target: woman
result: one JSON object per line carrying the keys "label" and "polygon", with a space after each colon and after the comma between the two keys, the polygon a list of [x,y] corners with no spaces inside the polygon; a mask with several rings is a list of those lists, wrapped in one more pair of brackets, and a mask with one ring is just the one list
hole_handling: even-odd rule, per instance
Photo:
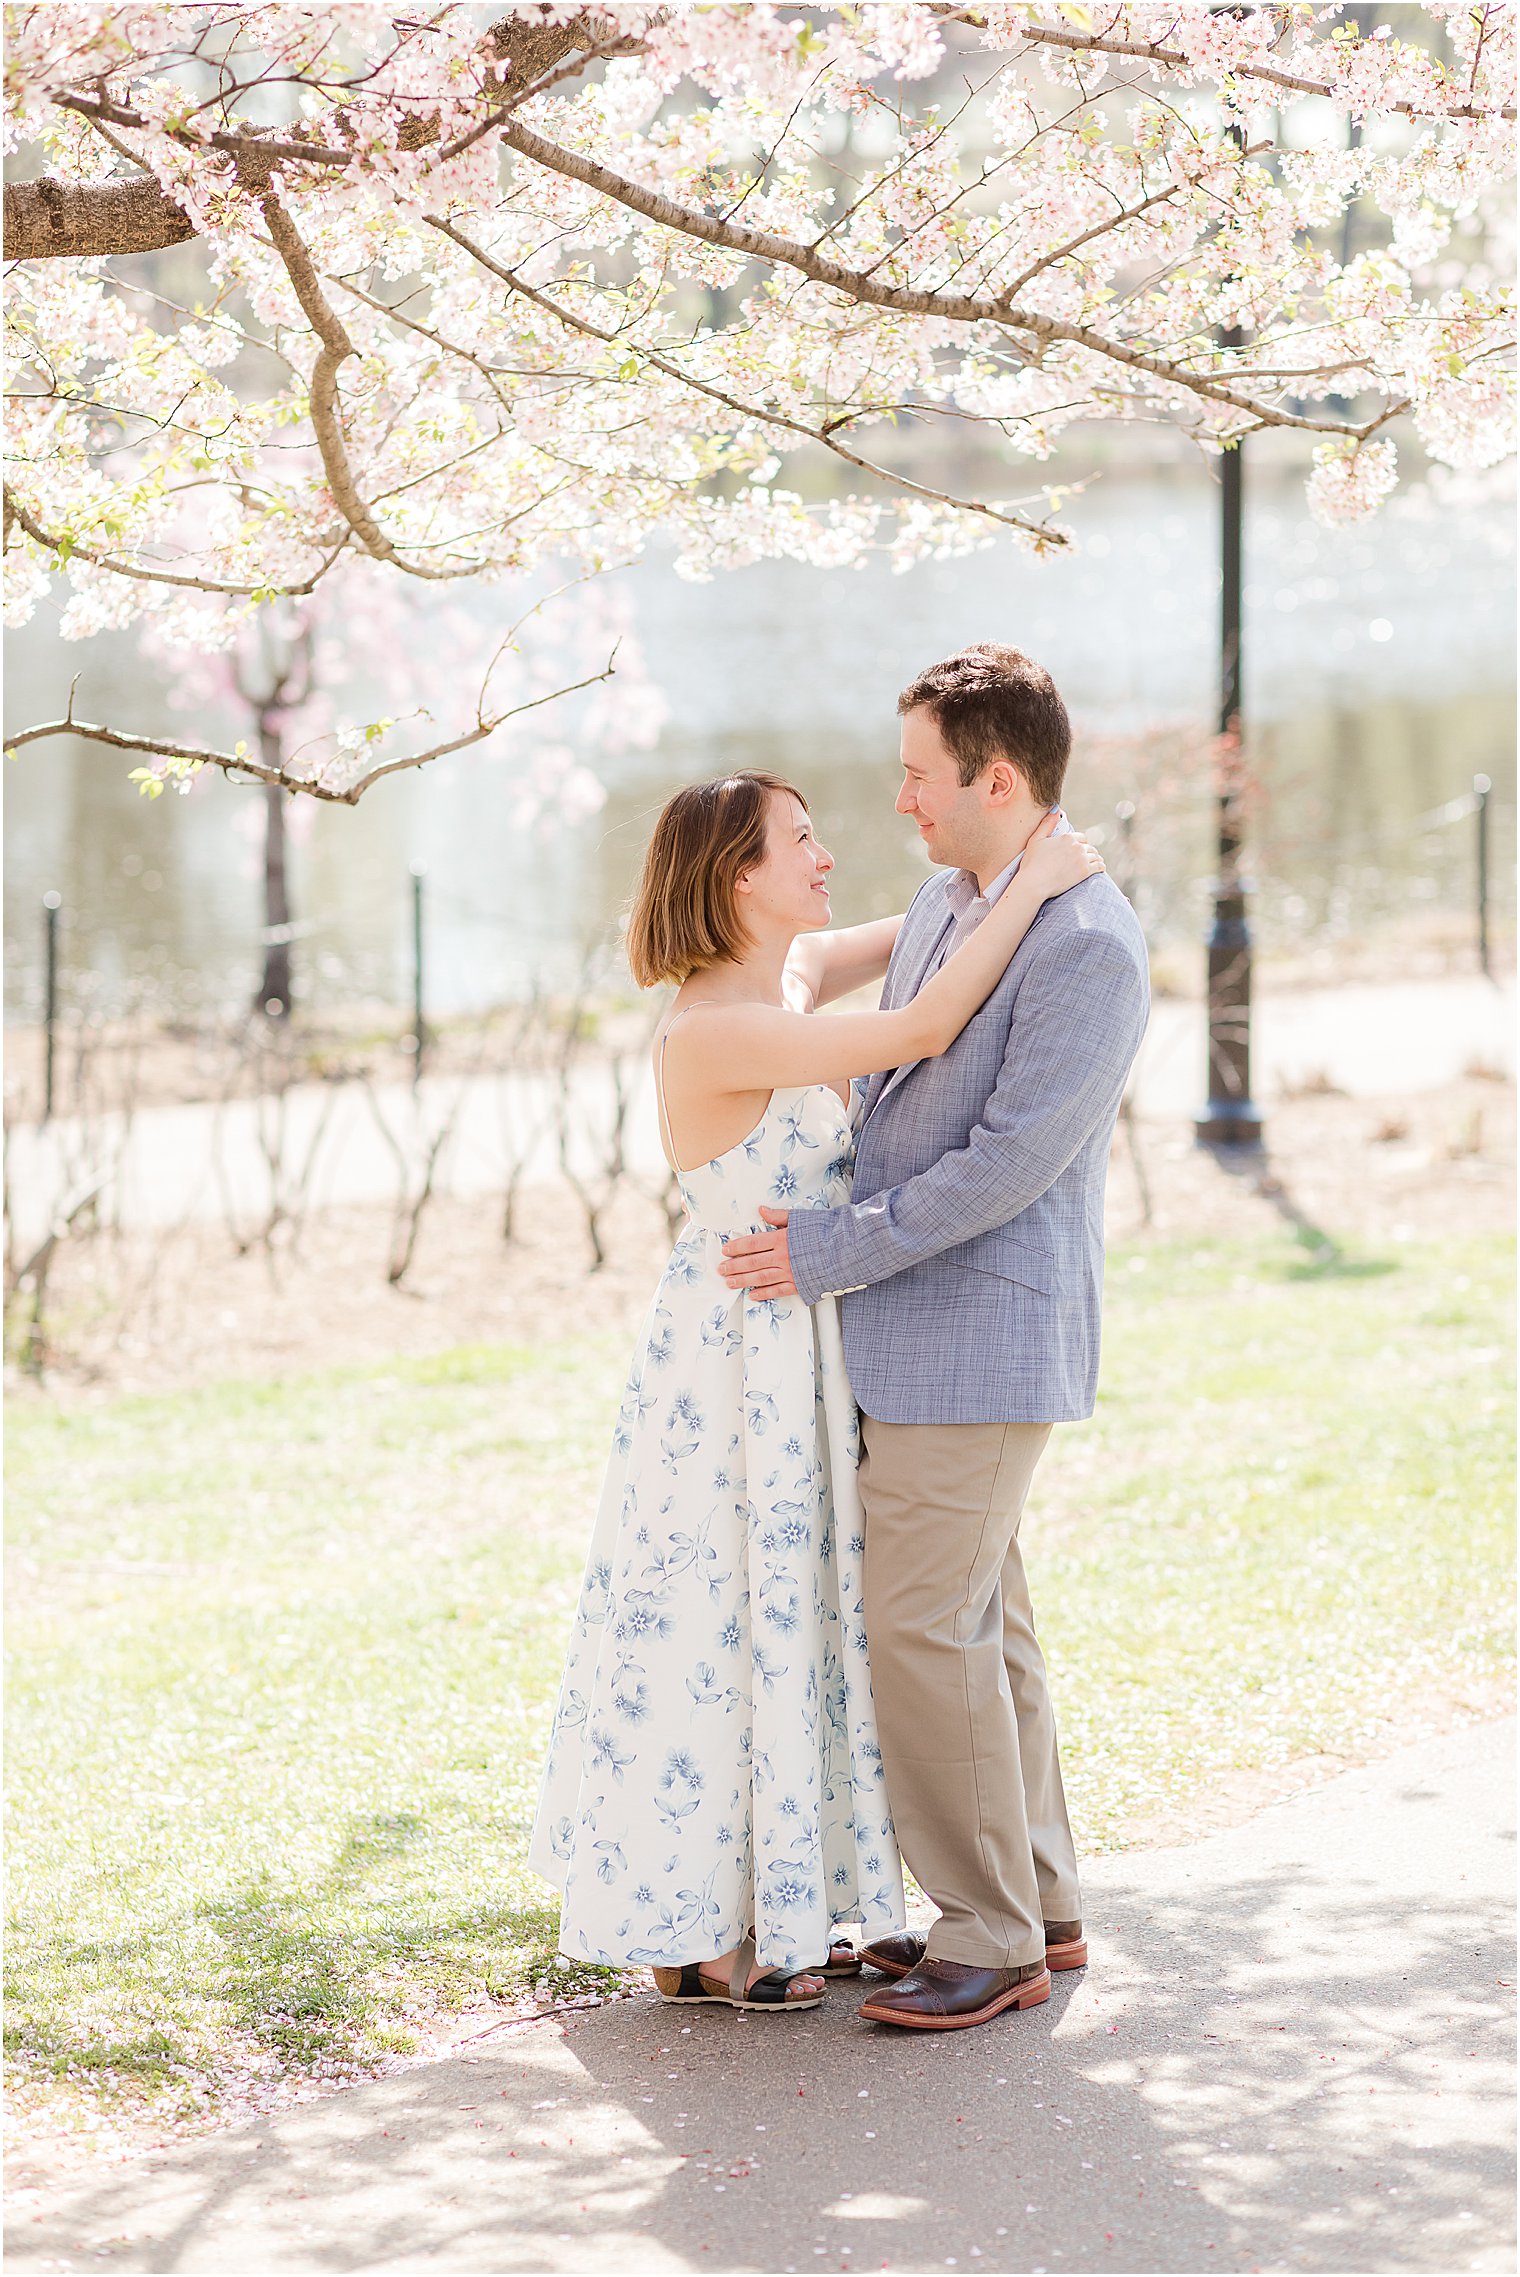
{"label": "woman", "polygon": [[650,1966],[664,1998],[778,2010],[816,2007],[829,1975],[859,1967],[834,1927],[858,1919],[873,1938],[903,1927],[903,1889],[876,1741],[862,1613],[863,1526],[856,1485],[858,1419],[844,1370],[835,1301],[756,1304],[718,1274],[724,1238],[758,1228],[761,1205],[824,1209],[848,1200],[853,1141],[851,1078],[943,1052],[993,989],[1041,904],[1103,866],[1095,851],[1049,816],[990,915],[905,1008],[813,1018],[814,1009],[883,976],[900,921],[895,917],[828,937],[831,856],[816,842],[803,795],[774,775],[745,772],[681,791],[658,818],[631,915],[628,957],[640,985],[681,984],[654,1049],[662,1140],[688,1210],[635,1357],[598,1514],[530,1852],[532,1866],[564,1889],[560,1948],[575,1959]]}

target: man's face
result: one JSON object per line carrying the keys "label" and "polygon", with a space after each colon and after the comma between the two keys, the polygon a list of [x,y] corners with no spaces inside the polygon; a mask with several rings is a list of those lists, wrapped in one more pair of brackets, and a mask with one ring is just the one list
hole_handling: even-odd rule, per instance
{"label": "man's face", "polygon": [[999,760],[971,785],[962,785],[954,757],[929,711],[921,706],[904,715],[901,722],[901,761],[905,777],[895,803],[897,812],[914,819],[931,860],[937,864],[975,869],[986,858],[995,810],[1006,810],[1008,792],[1018,779],[1006,762]]}

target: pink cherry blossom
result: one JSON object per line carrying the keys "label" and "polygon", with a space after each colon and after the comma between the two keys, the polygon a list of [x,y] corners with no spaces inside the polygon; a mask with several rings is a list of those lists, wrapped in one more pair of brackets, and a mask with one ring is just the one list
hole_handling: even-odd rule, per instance
{"label": "pink cherry blossom", "polygon": [[[6,132],[18,175],[50,171],[61,193],[156,181],[195,234],[123,266],[100,254],[22,259],[10,271],[6,609],[19,624],[55,584],[66,638],[143,620],[157,638],[215,653],[244,638],[261,611],[348,589],[501,592],[504,620],[550,580],[591,581],[659,540],[691,578],[771,557],[844,568],[880,552],[894,567],[992,542],[1059,547],[1060,521],[1024,475],[1089,425],[1136,418],[1176,424],[1206,453],[1269,425],[1302,430],[1313,511],[1339,521],[1376,511],[1396,483],[1398,433],[1450,468],[1488,468],[1512,450],[1513,7],[1402,9],[1389,35],[1364,36],[1337,6],[989,5],[966,11],[916,4],[507,7],[496,16],[455,4],[405,18],[362,0],[127,6],[34,3],[7,9]],[[310,781],[342,786],[374,757],[377,707],[330,718]],[[561,803],[590,795],[557,759],[544,777]],[[214,44],[224,81],[215,103],[204,57]],[[629,687],[626,649],[601,714]],[[989,446],[965,458],[954,444],[979,427]],[[958,465],[993,468],[969,490]]]}

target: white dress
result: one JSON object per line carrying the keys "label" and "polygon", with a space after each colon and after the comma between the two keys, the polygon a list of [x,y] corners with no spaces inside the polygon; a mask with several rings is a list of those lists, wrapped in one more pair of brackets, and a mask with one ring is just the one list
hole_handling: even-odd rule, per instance
{"label": "white dress", "polygon": [[682,1963],[716,1957],[754,1929],[760,1965],[794,1971],[823,1960],[834,1924],[860,1920],[869,1938],[904,1926],[903,1888],[875,1729],[863,1619],[863,1524],[857,1484],[858,1416],[847,1381],[835,1301],[755,1303],[719,1276],[723,1237],[762,1229],[759,1207],[824,1208],[848,1201],[854,1137],[850,1114],[828,1085],[778,1090],[748,1138],[679,1179],[689,1218],[661,1278],[633,1363],[597,1516],[529,1854],[533,1868],[563,1889],[560,1949],[569,1956],[613,1965]]}

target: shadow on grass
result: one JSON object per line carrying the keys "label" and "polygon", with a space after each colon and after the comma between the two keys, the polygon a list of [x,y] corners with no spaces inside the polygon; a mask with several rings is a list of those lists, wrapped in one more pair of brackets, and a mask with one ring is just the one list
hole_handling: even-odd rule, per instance
{"label": "shadow on grass", "polygon": [[[558,1901],[519,1865],[481,1876],[482,1889],[508,1881],[510,1897],[441,1910],[406,1897],[405,1859],[430,1828],[417,1812],[377,1812],[349,1820],[325,1874],[277,1887],[262,1873],[230,1893],[145,1922],[139,1934],[111,1942],[63,1936],[29,1946],[13,1931],[5,2048],[32,2074],[89,2073],[98,2092],[146,2092],[176,2081],[212,2079],[222,2064],[271,2054],[289,2071],[364,2064],[417,2043],[405,2012],[461,2005],[482,1991],[498,2001],[545,1993],[557,1998],[618,1987],[618,1973],[570,1962],[557,1954]],[[216,1947],[198,1966],[183,1955],[187,1935],[203,1948],[208,1930]]]}
{"label": "shadow on grass", "polygon": [[1256,1147],[1215,1147],[1208,1149],[1220,1170],[1269,1204],[1291,1230],[1296,1244],[1305,1253],[1300,1261],[1285,1268],[1284,1279],[1295,1282],[1376,1278],[1398,1271],[1397,1259],[1352,1258],[1333,1236],[1308,1215],[1274,1167],[1268,1150]]}
{"label": "shadow on grass", "polygon": [[1399,1271],[1398,1259],[1353,1257],[1309,1220],[1298,1215],[1289,1197],[1269,1197],[1293,1226],[1295,1241],[1304,1253],[1302,1259],[1284,1268],[1283,1279],[1298,1283],[1328,1280],[1356,1280],[1382,1277]]}

